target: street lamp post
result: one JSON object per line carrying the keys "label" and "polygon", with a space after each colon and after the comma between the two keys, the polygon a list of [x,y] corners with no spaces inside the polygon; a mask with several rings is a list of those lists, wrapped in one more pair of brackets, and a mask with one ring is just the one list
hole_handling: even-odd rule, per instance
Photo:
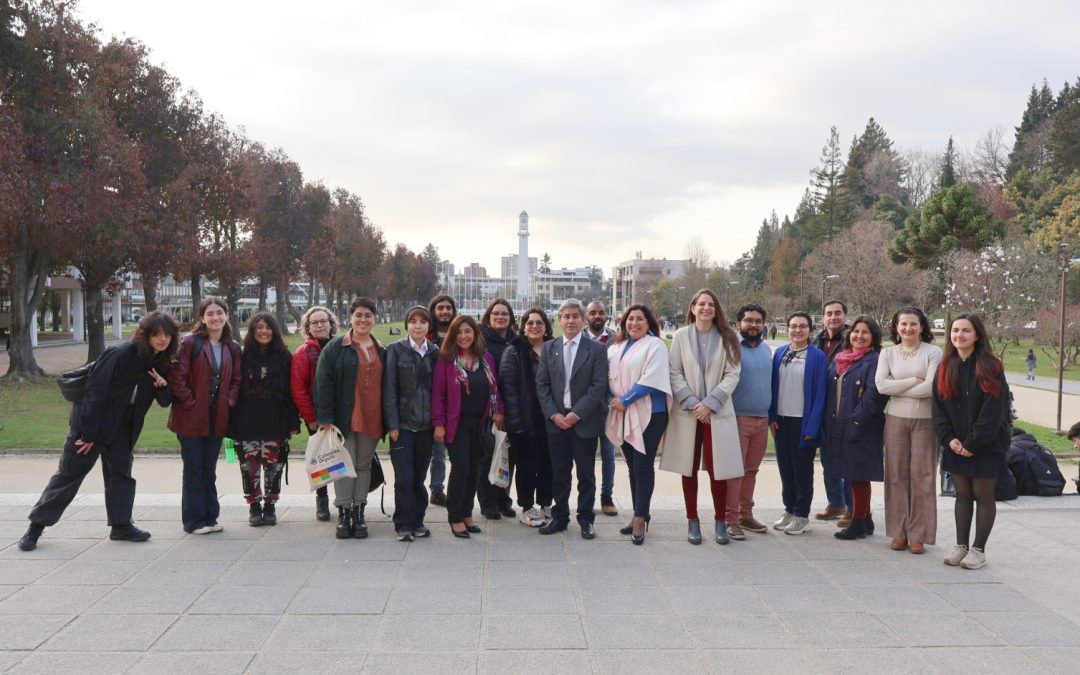
{"label": "street lamp post", "polygon": [[840,274],[824,274],[822,279],[821,296],[821,313],[823,317],[824,315],[826,298],[826,289],[827,281],[832,279],[839,278]]}
{"label": "street lamp post", "polygon": [[[739,281],[729,281],[726,289],[725,306],[725,311],[730,310],[730,299],[731,287],[740,283]],[[729,320],[732,317],[728,316]]]}
{"label": "street lamp post", "polygon": [[1058,348],[1059,354],[1057,396],[1057,434],[1063,434],[1062,417],[1064,356],[1065,348],[1065,325],[1067,278],[1068,272],[1072,265],[1080,262],[1080,258],[1069,258],[1066,253],[1066,246],[1063,242],[1060,246],[1061,259],[1061,272],[1059,306],[1059,325]]}

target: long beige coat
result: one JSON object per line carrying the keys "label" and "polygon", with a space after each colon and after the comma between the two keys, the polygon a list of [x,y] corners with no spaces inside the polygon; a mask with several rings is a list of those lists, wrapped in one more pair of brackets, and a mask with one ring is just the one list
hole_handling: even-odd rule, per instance
{"label": "long beige coat", "polygon": [[696,328],[692,325],[678,329],[674,336],[669,355],[671,386],[675,402],[670,412],[660,469],[692,477],[698,468],[704,469],[704,456],[700,467],[694,467],[694,443],[698,423],[689,410],[709,396],[722,405],[711,416],[711,433],[714,474],[716,480],[742,477],[744,473],[737,423],[731,395],[738,383],[741,367],[727,358],[718,332],[714,333],[712,344],[706,359],[707,366],[703,386],[699,364]]}

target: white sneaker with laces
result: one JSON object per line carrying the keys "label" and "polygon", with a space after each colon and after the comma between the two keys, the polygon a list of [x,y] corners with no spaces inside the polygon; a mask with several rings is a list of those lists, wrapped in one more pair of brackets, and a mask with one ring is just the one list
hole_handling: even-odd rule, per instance
{"label": "white sneaker with laces", "polygon": [[783,530],[785,534],[794,535],[799,535],[809,530],[809,519],[804,517],[793,516],[791,521]]}
{"label": "white sneaker with laces", "polygon": [[212,526],[204,526],[197,528],[192,531],[192,534],[201,535],[209,534],[215,532]]}
{"label": "white sneaker with laces", "polygon": [[978,569],[985,566],[987,564],[987,560],[985,552],[977,548],[973,547],[960,563],[960,567],[971,570]]}
{"label": "white sneaker with laces", "polygon": [[784,512],[782,516],[773,523],[773,528],[777,530],[784,530],[792,521],[794,517],[792,513]]}
{"label": "white sneaker with laces", "polygon": [[946,555],[944,559],[944,564],[951,566],[959,566],[969,552],[967,546],[956,545],[949,554]]}
{"label": "white sneaker with laces", "polygon": [[530,527],[539,527],[543,525],[545,521],[544,516],[541,511],[534,506],[526,511],[523,511],[519,519],[520,522]]}

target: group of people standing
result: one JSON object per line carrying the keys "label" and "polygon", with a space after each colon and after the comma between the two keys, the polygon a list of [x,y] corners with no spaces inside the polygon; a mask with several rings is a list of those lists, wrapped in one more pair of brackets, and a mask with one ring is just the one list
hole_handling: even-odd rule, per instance
{"label": "group of people standing", "polygon": [[[445,506],[451,533],[464,540],[482,531],[472,515],[476,500],[487,520],[517,517],[510,490],[492,485],[487,472],[496,449],[492,429],[506,431],[520,522],[548,535],[569,529],[573,472],[578,477],[575,516],[582,538],[595,538],[596,454],[601,447],[601,512],[617,515],[612,495],[615,446],[621,449],[628,470],[633,516],[621,532],[643,545],[649,524],[657,454],[660,469],[681,474],[689,543],[703,542],[698,506],[698,469],[708,474],[717,544],[769,531],[754,515],[754,490],[771,431],[782,485],[784,512],[771,526],[792,536],[809,530],[815,457],[820,447],[828,504],[815,520],[839,520],[838,539],[856,540],[875,532],[870,503],[872,482],[885,482],[885,528],[894,550],[920,553],[935,543],[937,454],[956,484],[957,545],[944,562],[973,569],[986,565],[985,547],[994,519],[993,487],[1009,437],[1008,391],[1001,362],[993,355],[980,317],[965,313],[953,319],[944,351],[935,346],[925,313],[911,306],[895,313],[889,327],[894,346],[882,349],[882,329],[872,317],[861,314],[848,322],[846,305],[834,300],[824,305],[824,329],[813,339],[813,316],[799,311],[785,318],[790,343],[770,349],[765,308],[755,304],[742,305],[731,323],[714,292],[704,288],[691,297],[684,325],[673,334],[669,350],[651,308],[636,303],[625,310],[612,334],[603,304],[565,300],[558,310],[559,338],[545,311],[531,307],[516,321],[510,302],[494,299],[480,319],[458,314],[453,298],[443,295],[407,311],[405,336],[386,347],[373,336],[377,305],[365,297],[353,301],[342,336],[333,311],[312,306],[299,322],[305,341],[290,355],[274,315],[259,312],[248,322],[242,349],[233,337],[224,300],[203,299],[192,332],[181,339],[176,321],[160,310],[146,314],[130,342],[108,351],[93,365],[82,401],[74,405],[60,466],[34,509],[19,548],[32,550],[45,527],[56,523],[99,455],[102,459],[111,538],[143,542],[151,535],[133,525],[132,451],[151,401],[170,406],[169,428],[178,435],[183,460],[182,519],[186,533],[220,532],[216,466],[224,437],[234,439],[251,526],[273,525],[290,438],[304,424],[310,433],[335,427],[341,432],[357,476],[333,482],[338,538],[365,538],[368,532],[364,513],[379,439],[388,438],[394,473],[394,527],[401,542],[431,535],[425,521],[428,504]],[[316,518],[330,520],[329,497],[324,487],[316,493]]]}

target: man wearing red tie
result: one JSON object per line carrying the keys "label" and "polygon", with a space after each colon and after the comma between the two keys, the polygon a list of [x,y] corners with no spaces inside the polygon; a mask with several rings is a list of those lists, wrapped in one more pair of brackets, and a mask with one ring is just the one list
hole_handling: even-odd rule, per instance
{"label": "man wearing red tie", "polygon": [[[601,434],[599,443],[602,465],[601,490],[601,509],[604,514],[610,516],[616,516],[618,511],[613,502],[613,487],[615,467],[615,449],[613,445],[607,438],[606,434]],[[586,322],[589,329],[584,332],[588,338],[605,346],[611,341],[613,334],[606,326],[608,319],[605,306],[602,302],[593,301],[586,308]]]}

